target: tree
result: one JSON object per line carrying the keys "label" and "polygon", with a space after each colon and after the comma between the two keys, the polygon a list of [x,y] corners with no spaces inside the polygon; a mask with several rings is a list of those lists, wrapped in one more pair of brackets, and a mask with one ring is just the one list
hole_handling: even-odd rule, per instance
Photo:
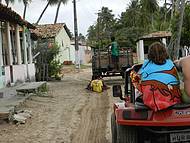
{"label": "tree", "polygon": [[55,21],[54,19],[54,24],[57,23],[58,15],[61,4],[61,0],[58,4],[56,12]]}
{"label": "tree", "polygon": [[62,3],[66,4],[68,0],[47,0],[47,3],[44,9],[40,15],[36,23],[37,24],[38,24],[42,17],[49,5],[57,5],[58,3],[58,5],[57,9],[54,23],[58,22],[57,21],[58,14],[61,3]]}
{"label": "tree", "polygon": [[16,1],[14,0],[5,0],[5,2],[8,8],[9,4],[10,3],[14,3]]}
{"label": "tree", "polygon": [[107,45],[110,41],[110,36],[114,34],[115,34],[114,26],[116,21],[114,18],[114,15],[112,14],[112,10],[110,10],[106,7],[102,7],[101,11],[98,12],[98,16],[97,20],[95,24],[90,26],[87,32],[88,39],[88,43],[93,44],[90,46],[97,47],[103,47]]}
{"label": "tree", "polygon": [[103,47],[107,45],[110,41],[111,34],[112,35],[116,34],[115,33],[115,31],[113,27],[114,27],[116,20],[114,18],[114,14],[112,14],[112,10],[110,10],[106,7],[102,7],[101,11],[98,14],[99,18],[98,16],[99,20],[97,24],[99,24],[96,26],[99,26],[99,37],[101,42],[100,43],[101,45],[99,46]]}
{"label": "tree", "polygon": [[184,46],[190,47],[190,18],[189,20],[190,14],[190,4],[187,4],[185,8],[184,18],[182,30],[181,37],[181,44],[184,48]]}
{"label": "tree", "polygon": [[178,58],[178,52],[180,48],[181,33],[182,29],[183,22],[183,18],[185,7],[185,0],[176,0],[176,6],[174,16],[172,20],[173,24],[172,22],[172,35],[169,46],[168,45],[169,49],[169,53],[172,60],[174,60]]}
{"label": "tree", "polygon": [[[23,2],[24,6],[23,19],[25,19],[26,11],[28,4],[33,0],[18,0],[18,2]],[[8,7],[10,3],[14,3],[16,1],[14,0],[5,0],[5,2],[7,6]],[[2,3],[2,0],[0,0],[0,3]]]}
{"label": "tree", "polygon": [[22,1],[24,5],[23,18],[24,20],[26,15],[26,10],[29,3],[33,1],[31,0],[19,0],[20,3]]}
{"label": "tree", "polygon": [[[117,20],[117,23],[114,29],[116,30],[116,36],[120,45],[126,47],[131,47],[135,49],[136,45],[136,40],[141,36],[147,33],[149,33],[155,30],[157,30],[157,28],[161,26],[157,25],[156,26],[157,22],[155,21],[160,20],[159,6],[157,5],[157,1],[152,1],[144,0],[138,1],[140,0],[131,0],[126,10],[126,11],[121,13],[121,17]],[[152,8],[153,6],[153,10]]]}
{"label": "tree", "polygon": [[78,38],[79,41],[84,42],[86,41],[86,39],[84,35],[81,34],[83,33],[79,33]]}
{"label": "tree", "polygon": [[87,44],[93,47],[96,47],[97,41],[96,33],[96,29],[95,25],[92,25],[88,28],[87,33]]}
{"label": "tree", "polygon": [[69,1],[67,0],[59,0],[58,2],[57,11],[56,9],[56,14],[54,22],[54,24],[58,22],[57,21],[58,16],[61,3],[65,4]]}
{"label": "tree", "polygon": [[142,22],[145,27],[143,28],[147,28],[148,31],[150,27],[146,26],[148,25],[151,26],[152,29],[154,29],[154,22],[153,24],[154,20],[154,16],[155,12],[159,11],[158,10],[158,6],[159,8],[157,1],[158,0],[141,0],[140,3],[140,9],[141,13],[144,18],[141,18]]}
{"label": "tree", "polygon": [[60,50],[60,46],[56,43],[55,43],[50,47],[48,47],[48,43],[49,43],[47,39],[40,39],[43,40],[39,42],[37,47],[35,48],[33,52],[36,53],[40,53],[40,54],[36,59],[36,67],[37,71],[36,76],[36,80],[39,81],[47,80],[52,77],[54,78],[58,78],[58,76],[62,67],[62,65],[58,59],[57,57],[59,54]]}
{"label": "tree", "polygon": [[[42,17],[49,5],[51,5],[57,3],[58,0],[53,1],[55,0],[47,0],[47,3],[45,7],[39,17],[36,23],[37,24],[38,24]],[[55,1],[56,1],[56,2],[55,3]]]}

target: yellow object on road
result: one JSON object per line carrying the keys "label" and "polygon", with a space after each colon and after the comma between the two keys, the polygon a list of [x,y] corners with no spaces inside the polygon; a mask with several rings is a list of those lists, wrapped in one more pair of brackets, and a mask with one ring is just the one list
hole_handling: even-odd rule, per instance
{"label": "yellow object on road", "polygon": [[92,90],[96,92],[100,92],[99,93],[103,91],[103,84],[102,80],[92,80],[91,83]]}

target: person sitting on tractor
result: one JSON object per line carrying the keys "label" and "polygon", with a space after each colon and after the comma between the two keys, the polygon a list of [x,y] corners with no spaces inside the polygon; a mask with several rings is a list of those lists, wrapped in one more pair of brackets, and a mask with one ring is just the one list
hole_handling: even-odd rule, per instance
{"label": "person sitting on tractor", "polygon": [[162,110],[181,102],[180,81],[179,81],[177,72],[176,68],[173,63],[169,58],[168,54],[165,47],[162,43],[158,42],[156,42],[151,45],[150,45],[148,53],[148,60],[145,60],[142,66],[138,72],[138,78],[133,78],[137,81],[139,78],[138,84],[135,85],[142,94],[142,97],[144,104],[153,110],[156,111]]}
{"label": "person sitting on tractor", "polygon": [[183,75],[183,82],[181,82],[185,84],[182,84],[181,88],[182,92],[182,98],[183,102],[188,103],[190,103],[190,76],[189,72],[190,66],[190,54],[189,56],[183,57],[178,60],[174,61],[175,64],[178,69],[181,70],[181,71]]}

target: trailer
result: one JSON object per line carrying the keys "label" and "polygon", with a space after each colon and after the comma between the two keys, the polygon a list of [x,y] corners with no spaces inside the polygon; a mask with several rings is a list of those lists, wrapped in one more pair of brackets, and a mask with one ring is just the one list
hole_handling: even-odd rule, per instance
{"label": "trailer", "polygon": [[130,48],[123,47],[119,48],[119,68],[118,70],[114,70],[113,65],[111,58],[111,49],[109,48],[103,48],[101,49],[93,48],[92,63],[92,72],[93,76],[98,75],[103,77],[116,76],[120,76],[124,77],[124,74],[125,70],[133,65],[133,56],[132,49]]}

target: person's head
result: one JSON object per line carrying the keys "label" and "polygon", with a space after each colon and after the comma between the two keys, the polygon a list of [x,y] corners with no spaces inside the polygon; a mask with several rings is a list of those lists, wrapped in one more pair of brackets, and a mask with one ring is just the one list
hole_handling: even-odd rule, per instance
{"label": "person's head", "polygon": [[93,80],[97,79],[97,75],[93,75],[92,77],[92,81]]}
{"label": "person's head", "polygon": [[115,41],[115,37],[113,35],[111,38],[112,43],[113,42]]}
{"label": "person's head", "polygon": [[164,45],[165,44],[163,44],[159,42],[155,42],[149,46],[148,55],[148,59],[154,63],[157,64],[161,65],[159,64],[164,64],[169,57],[169,56]]}
{"label": "person's head", "polygon": [[96,76],[96,74],[92,76],[92,80],[95,80],[100,78],[101,77],[98,73]]}

